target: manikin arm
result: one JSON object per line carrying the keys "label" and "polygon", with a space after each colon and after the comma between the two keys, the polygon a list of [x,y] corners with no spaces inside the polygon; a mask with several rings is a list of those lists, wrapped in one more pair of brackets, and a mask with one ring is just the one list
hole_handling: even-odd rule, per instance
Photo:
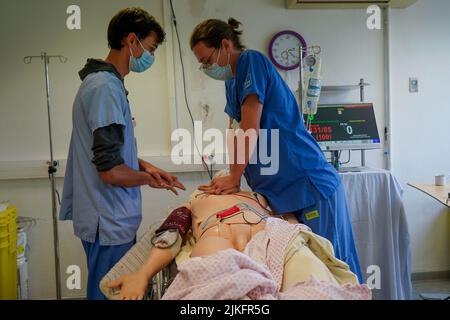
{"label": "manikin arm", "polygon": [[[108,284],[108,287],[112,289],[120,289],[119,299],[124,300],[142,300],[148,287],[150,280],[160,271],[171,263],[174,257],[174,253],[171,247],[165,248],[159,248],[158,243],[152,247],[146,260],[142,266],[134,273],[123,276]],[[167,230],[177,229],[178,234],[183,239],[191,226],[191,219],[190,204],[183,205],[184,206],[174,210],[157,231],[157,235],[161,232],[171,232]]]}
{"label": "manikin arm", "polygon": [[173,260],[172,253],[170,248],[162,249],[153,246],[146,260],[137,272],[123,276],[108,284],[108,287],[112,289],[120,289],[119,300],[143,300],[151,279],[161,270],[167,266]]}

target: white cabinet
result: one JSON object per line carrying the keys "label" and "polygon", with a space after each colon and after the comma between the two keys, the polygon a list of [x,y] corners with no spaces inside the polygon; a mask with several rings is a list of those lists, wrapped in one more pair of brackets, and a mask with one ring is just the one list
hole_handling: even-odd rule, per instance
{"label": "white cabinet", "polygon": [[289,9],[347,9],[366,8],[372,5],[378,5],[382,7],[389,6],[393,8],[405,8],[417,2],[417,0],[286,0],[286,7]]}

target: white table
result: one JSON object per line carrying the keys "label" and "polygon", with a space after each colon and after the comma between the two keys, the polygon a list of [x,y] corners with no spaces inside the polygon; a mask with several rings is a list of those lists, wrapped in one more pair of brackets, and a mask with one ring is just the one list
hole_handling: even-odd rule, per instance
{"label": "white table", "polygon": [[[377,300],[383,300],[412,299],[411,266],[411,258],[410,241],[405,211],[402,200],[403,191],[397,179],[388,171],[368,168],[364,168],[361,172],[340,173],[342,180],[346,189],[348,202],[354,234],[364,280],[366,281],[379,270],[379,280],[380,288],[373,288],[373,298]],[[376,285],[376,281],[368,281],[372,282]]]}
{"label": "white table", "polygon": [[[450,210],[450,184],[443,186],[438,186],[430,184],[422,184],[424,183],[418,184],[408,183],[408,185],[428,195],[436,200],[445,206]],[[425,300],[450,300],[450,293],[434,294],[424,293],[420,293],[420,297]]]}
{"label": "white table", "polygon": [[438,201],[445,206],[450,209],[450,184],[448,184],[444,186],[438,186],[430,184],[418,184],[408,183],[408,185],[428,195]]}

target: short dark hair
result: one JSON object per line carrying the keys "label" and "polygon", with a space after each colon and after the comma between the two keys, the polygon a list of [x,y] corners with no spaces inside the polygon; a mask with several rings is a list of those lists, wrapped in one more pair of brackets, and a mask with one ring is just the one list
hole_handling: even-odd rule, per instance
{"label": "short dark hair", "polygon": [[162,43],[165,39],[165,33],[163,29],[153,16],[146,11],[140,8],[126,8],[118,12],[111,20],[108,27],[108,46],[112,49],[120,50],[123,47],[122,42],[123,38],[127,37],[131,33],[135,33],[140,41],[148,36],[149,36],[152,31],[156,33],[158,38],[158,44]]}
{"label": "short dark hair", "polygon": [[209,19],[204,21],[198,25],[196,27],[192,33],[190,40],[190,46],[192,50],[198,43],[202,41],[209,47],[217,48],[217,49],[221,47],[222,40],[225,39],[231,40],[235,47],[240,50],[245,49],[245,47],[241,41],[241,36],[243,32],[239,30],[241,23],[233,18],[229,18],[227,22],[217,19]]}

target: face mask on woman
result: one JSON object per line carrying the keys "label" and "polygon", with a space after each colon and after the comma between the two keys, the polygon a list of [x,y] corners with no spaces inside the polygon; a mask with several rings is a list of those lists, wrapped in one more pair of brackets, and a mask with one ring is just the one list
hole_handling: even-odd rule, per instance
{"label": "face mask on woman", "polygon": [[132,71],[138,73],[144,72],[152,66],[155,60],[155,57],[148,50],[143,47],[142,43],[141,43],[138,38],[139,45],[140,44],[144,51],[141,57],[139,58],[134,57],[133,53],[132,52],[131,47],[129,47],[131,55],[130,58],[129,67],[131,72]]}
{"label": "face mask on woman", "polygon": [[215,63],[209,67],[205,68],[202,66],[201,68],[204,73],[210,77],[216,80],[226,81],[227,80],[233,77],[232,71],[230,63],[230,54],[228,54],[228,61],[227,65],[222,67],[218,65],[218,61],[220,57],[221,48],[219,51],[217,59]]}

